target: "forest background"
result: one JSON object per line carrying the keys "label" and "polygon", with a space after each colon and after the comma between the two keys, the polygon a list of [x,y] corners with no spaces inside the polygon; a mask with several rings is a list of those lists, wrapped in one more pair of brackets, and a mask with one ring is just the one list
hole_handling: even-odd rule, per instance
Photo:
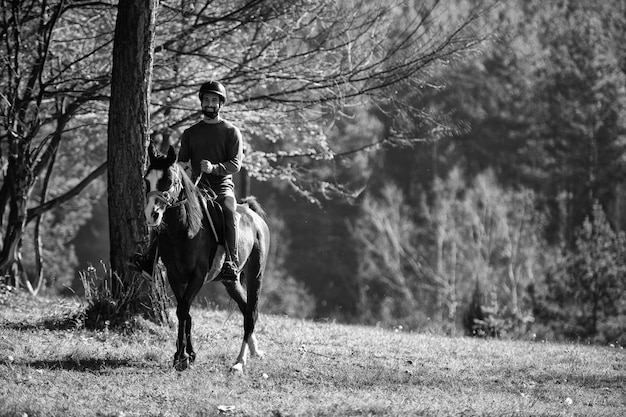
{"label": "forest background", "polygon": [[[369,100],[366,82],[353,101],[345,90],[341,108],[294,106],[280,90],[280,71],[265,79],[259,57],[272,56],[286,74],[302,46],[327,48],[327,33],[348,33],[365,24],[333,1],[290,1],[284,8],[265,11],[279,21],[246,31],[243,23],[258,23],[253,13],[237,20],[230,2],[162,2],[159,10],[152,96],[152,139],[163,147],[177,144],[182,131],[198,120],[197,86],[208,78],[222,79],[231,93],[223,116],[241,126],[246,142],[245,175],[238,176],[238,192],[256,195],[267,211],[274,243],[261,312],[452,334],[494,335],[542,340],[573,340],[626,345],[625,174],[626,8],[622,1],[581,1],[504,1],[487,8],[479,1],[392,2],[385,10],[388,26],[365,32],[369,38],[353,38],[355,52],[372,49],[436,48],[438,39],[469,22],[481,26],[470,38],[448,38],[458,42],[432,65],[411,61],[418,70],[380,90],[388,100]],[[23,112],[41,123],[30,156],[34,162],[44,159],[37,146],[59,139],[50,168],[33,182],[30,221],[21,241],[21,284],[41,293],[81,294],[79,274],[91,264],[107,266],[109,252],[105,165],[107,150],[107,79],[115,21],[115,6],[104,2],[75,2],[51,32],[21,31],[21,47],[45,36],[51,48],[46,60],[59,76],[48,85],[59,89]],[[308,83],[297,93],[337,106],[318,86],[333,76],[323,72],[334,57],[296,63]],[[5,123],[0,131],[2,198],[6,201],[11,180],[7,176],[13,132]],[[219,285],[209,284],[200,297],[202,303],[226,307],[228,302]],[[393,34],[417,22],[423,45],[406,45]],[[82,183],[87,188],[44,212],[36,208]],[[3,5],[3,47],[11,49],[11,21],[8,3]],[[8,212],[2,207],[3,258],[10,252]],[[359,10],[374,13],[379,1],[355,2]],[[209,7],[220,19],[205,21],[199,17]],[[10,89],[7,65],[2,68],[3,92]],[[7,96],[3,93],[3,119],[7,118]],[[350,56],[340,66],[355,65]],[[58,123],[46,128],[46,117]],[[171,40],[166,36],[185,28]]]}

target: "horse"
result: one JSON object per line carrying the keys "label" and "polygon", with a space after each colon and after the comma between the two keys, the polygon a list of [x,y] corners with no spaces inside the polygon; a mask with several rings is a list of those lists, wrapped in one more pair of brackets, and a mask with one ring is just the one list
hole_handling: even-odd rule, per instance
{"label": "horse", "polygon": [[[196,186],[177,162],[174,149],[170,146],[167,155],[159,154],[151,144],[149,150],[149,164],[144,177],[147,188],[145,214],[146,224],[156,231],[158,253],[165,267],[167,278],[177,303],[178,333],[173,367],[181,372],[195,361],[196,355],[192,344],[190,307],[204,283],[214,280],[221,269],[225,256],[225,248],[218,241],[215,229],[202,205],[211,203],[203,192]],[[265,213],[254,197],[250,197],[237,204],[236,223],[238,230],[237,244],[240,263],[240,273],[236,281],[222,281],[229,295],[237,304],[244,318],[244,335],[240,351],[232,370],[242,372],[249,354],[259,357],[265,355],[260,349],[254,332],[258,314],[258,304],[263,275],[266,264],[270,242],[269,229],[264,219]],[[241,285],[246,282],[246,291]]]}

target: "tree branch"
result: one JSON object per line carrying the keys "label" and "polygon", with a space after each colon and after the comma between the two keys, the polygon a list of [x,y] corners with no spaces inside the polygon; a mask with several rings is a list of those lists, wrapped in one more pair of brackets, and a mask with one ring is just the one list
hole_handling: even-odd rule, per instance
{"label": "tree branch", "polygon": [[98,177],[105,173],[107,168],[107,162],[104,162],[73,188],[68,191],[64,194],[27,211],[27,223],[31,221],[41,214],[50,210],[70,200],[81,192],[93,181]]}

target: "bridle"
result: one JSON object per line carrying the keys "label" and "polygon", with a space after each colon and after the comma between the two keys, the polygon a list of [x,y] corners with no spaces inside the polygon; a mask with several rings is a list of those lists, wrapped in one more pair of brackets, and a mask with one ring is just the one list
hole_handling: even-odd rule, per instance
{"label": "bridle", "polygon": [[187,201],[187,198],[177,200],[178,197],[183,189],[183,187],[178,171],[178,167],[176,167],[174,177],[177,181],[172,181],[172,185],[169,190],[165,191],[154,190],[147,193],[147,199],[154,197],[158,201],[164,204],[165,209],[177,207],[183,204]]}
{"label": "bridle", "polygon": [[172,207],[180,204],[180,201],[176,202],[174,197],[170,193],[169,191],[160,191],[151,191],[147,193],[147,198],[153,197],[157,200],[163,203],[167,208]]}

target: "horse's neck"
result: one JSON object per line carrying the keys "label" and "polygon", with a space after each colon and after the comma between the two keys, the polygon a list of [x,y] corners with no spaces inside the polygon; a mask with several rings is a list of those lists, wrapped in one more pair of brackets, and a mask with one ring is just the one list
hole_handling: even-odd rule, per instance
{"label": "horse's neck", "polygon": [[168,229],[175,229],[184,228],[185,225],[186,211],[182,205],[178,206],[169,208],[165,211],[164,217],[165,223]]}
{"label": "horse's neck", "polygon": [[184,188],[178,197],[178,204],[174,207],[169,208],[166,212],[166,221],[168,233],[173,236],[184,235],[194,237],[202,227],[202,208],[199,199],[203,197],[196,194],[197,200],[188,194],[194,192]]}

